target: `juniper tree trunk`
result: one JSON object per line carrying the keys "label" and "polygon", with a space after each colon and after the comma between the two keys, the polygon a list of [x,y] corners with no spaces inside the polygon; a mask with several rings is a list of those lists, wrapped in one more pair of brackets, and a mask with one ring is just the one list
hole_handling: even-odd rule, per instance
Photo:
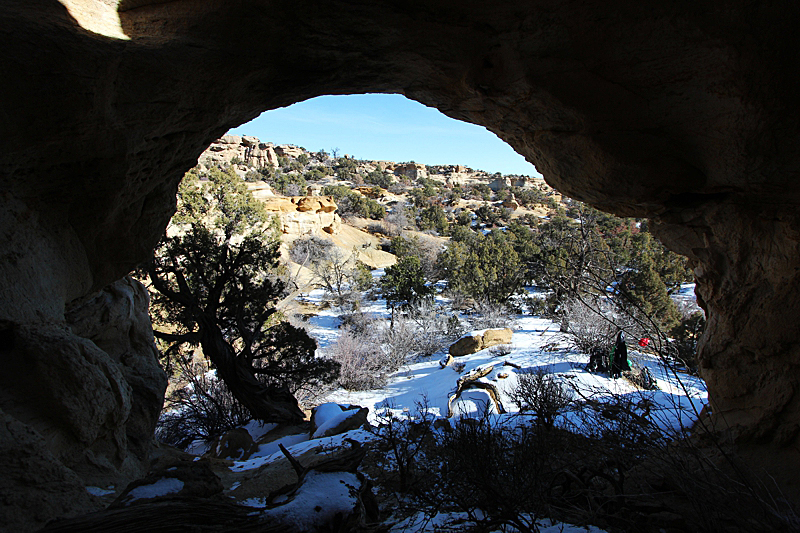
{"label": "juniper tree trunk", "polygon": [[258,380],[249,361],[236,355],[235,351],[225,339],[214,318],[203,314],[198,321],[201,344],[205,356],[214,364],[219,378],[223,380],[235,399],[249,410],[254,418],[266,422],[297,423],[303,420],[304,415],[297,401],[287,388],[268,387]]}

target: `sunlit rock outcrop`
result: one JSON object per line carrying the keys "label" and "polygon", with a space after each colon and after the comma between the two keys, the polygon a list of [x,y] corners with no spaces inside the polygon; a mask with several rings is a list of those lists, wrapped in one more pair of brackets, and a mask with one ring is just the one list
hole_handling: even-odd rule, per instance
{"label": "sunlit rock outcrop", "polygon": [[236,161],[258,169],[263,168],[274,167],[278,165],[276,150],[272,143],[263,143],[258,138],[247,136],[225,135],[215,141],[199,156],[198,163],[206,168],[213,165],[229,164]]}
{"label": "sunlit rock outcrop", "polygon": [[300,196],[290,197],[276,196],[274,197],[262,197],[260,200],[268,213],[278,216],[282,234],[294,236],[308,235],[319,231],[323,231],[328,234],[337,234],[341,226],[341,219],[336,212],[337,206],[332,196]]}

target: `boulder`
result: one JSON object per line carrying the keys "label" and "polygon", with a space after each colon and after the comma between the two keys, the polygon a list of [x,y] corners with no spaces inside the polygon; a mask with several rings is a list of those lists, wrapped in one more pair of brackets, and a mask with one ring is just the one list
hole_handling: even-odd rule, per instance
{"label": "boulder", "polygon": [[478,333],[464,336],[450,346],[448,351],[451,356],[458,357],[475,353],[483,349],[483,338],[482,334]]}
{"label": "boulder", "polygon": [[449,347],[449,354],[455,357],[472,354],[489,347],[502,344],[510,344],[513,332],[508,328],[490,329],[478,332],[474,332],[464,336]]}
{"label": "boulder", "polygon": [[257,451],[259,446],[254,441],[251,435],[246,429],[240,428],[235,428],[228,431],[214,440],[209,453],[213,457],[223,459],[244,460],[250,457],[253,452]]}
{"label": "boulder", "polygon": [[356,406],[344,406],[333,403],[325,403],[312,409],[311,422],[311,438],[315,439],[325,437],[336,435],[368,425],[367,416],[369,412],[368,408]]}
{"label": "boulder", "polygon": [[496,345],[511,344],[513,332],[510,328],[501,328],[499,329],[488,329],[484,331],[482,336],[483,344],[483,348],[488,348]]}

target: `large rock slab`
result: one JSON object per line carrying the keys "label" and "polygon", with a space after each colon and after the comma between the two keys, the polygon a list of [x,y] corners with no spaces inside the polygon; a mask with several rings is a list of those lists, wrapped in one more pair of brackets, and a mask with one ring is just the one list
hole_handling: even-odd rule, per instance
{"label": "large rock slab", "polygon": [[472,354],[492,346],[511,343],[513,331],[509,328],[501,328],[497,329],[489,329],[470,333],[464,336],[449,347],[449,354],[455,357]]}
{"label": "large rock slab", "polygon": [[[39,324],[7,325],[5,330],[4,371],[0,373],[1,401],[8,431],[0,434],[0,454],[7,477],[0,491],[14,496],[0,499],[0,517],[7,516],[5,523],[16,524],[20,531],[34,528],[55,517],[90,510],[100,502],[87,496],[85,486],[123,485],[147,472],[155,424],[163,402],[167,378],[159,365],[149,318],[147,290],[132,278],[125,278],[96,293],[68,305],[64,325]],[[27,473],[18,476],[12,473],[12,464],[23,464]],[[21,447],[25,453],[11,451]]]}

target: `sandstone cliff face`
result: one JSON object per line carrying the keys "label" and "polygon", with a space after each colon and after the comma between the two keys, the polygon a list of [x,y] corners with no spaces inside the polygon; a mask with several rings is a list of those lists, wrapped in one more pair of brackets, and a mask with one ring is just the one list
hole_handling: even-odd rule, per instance
{"label": "sandstone cliff face", "polygon": [[[132,385],[124,361],[66,327],[65,306],[116,281],[148,255],[174,210],[177,181],[214,139],[262,112],[318,95],[369,92],[400,92],[458,119],[485,125],[533,162],[551,185],[574,197],[618,214],[649,216],[667,245],[693,258],[699,291],[710,318],[701,351],[702,371],[710,386],[713,420],[752,461],[761,461],[787,492],[797,492],[800,413],[800,333],[793,320],[800,308],[798,261],[800,129],[797,4],[703,1],[691,8],[655,1],[621,2],[614,6],[580,1],[384,3],[354,2],[321,3],[312,11],[295,2],[200,2],[137,0],[63,0],[59,2],[12,2],[0,10],[2,54],[0,61],[6,81],[0,127],[6,141],[0,157],[0,308],[6,360],[2,407],[16,436],[33,430],[40,445],[33,456],[62,465],[50,490],[66,495],[86,457],[118,472],[138,463],[135,441],[148,423],[128,423],[135,412],[151,420],[158,408]],[[42,396],[35,402],[18,386],[33,369]],[[153,357],[139,345],[129,357]],[[5,449],[16,444],[8,433],[2,436]],[[143,381],[159,380],[138,369]]]}
{"label": "sandstone cliff face", "polygon": [[329,234],[337,234],[341,226],[341,219],[336,212],[337,206],[332,196],[303,196],[299,197],[261,197],[260,199],[268,213],[279,215],[282,233],[294,236],[307,235],[321,230]]}
{"label": "sandstone cliff face", "polygon": [[427,178],[428,174],[425,165],[414,163],[396,163],[385,166],[385,170],[388,171],[393,172],[396,176],[409,179],[415,181],[421,178]]}
{"label": "sandstone cliff face", "polygon": [[276,150],[272,143],[262,143],[256,137],[232,135],[225,135],[215,141],[198,157],[198,163],[207,167],[213,165],[230,164],[236,159],[255,168],[274,167],[278,165]]}

